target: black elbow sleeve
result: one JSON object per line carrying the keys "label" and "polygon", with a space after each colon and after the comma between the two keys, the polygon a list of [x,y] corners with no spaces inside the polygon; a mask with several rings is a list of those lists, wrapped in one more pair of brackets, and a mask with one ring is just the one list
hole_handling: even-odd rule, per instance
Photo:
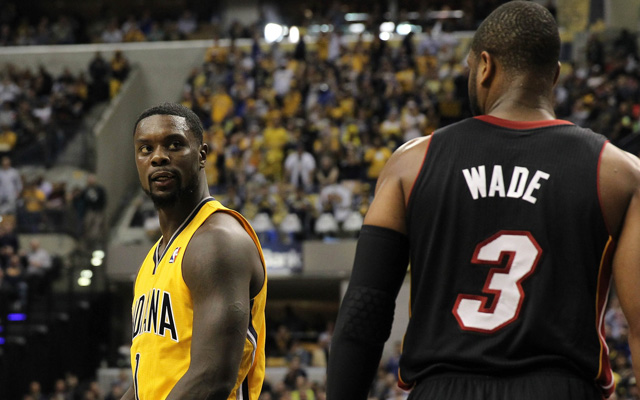
{"label": "black elbow sleeve", "polygon": [[340,331],[345,338],[359,341],[367,344],[374,345],[384,344],[390,335],[394,314],[396,298],[381,290],[364,287],[350,287],[343,300],[336,328]]}
{"label": "black elbow sleeve", "polygon": [[343,300],[338,321],[337,328],[348,338],[360,340],[365,343],[376,344],[384,343],[389,336],[393,319],[395,307],[395,299],[406,274],[408,263],[408,241],[405,235],[389,229],[375,226],[365,225],[361,231],[358,243],[354,265],[348,289]]}
{"label": "black elbow sleeve", "polygon": [[408,263],[409,244],[406,236],[389,229],[365,225],[362,229],[358,243],[354,265],[349,285],[341,306],[330,352],[327,385],[327,400],[362,400],[366,398],[380,359],[384,344],[390,335],[394,314],[396,297],[406,274]]}

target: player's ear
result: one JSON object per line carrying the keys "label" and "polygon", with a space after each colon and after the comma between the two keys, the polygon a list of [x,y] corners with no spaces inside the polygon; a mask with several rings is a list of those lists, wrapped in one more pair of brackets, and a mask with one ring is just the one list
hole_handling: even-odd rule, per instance
{"label": "player's ear", "polygon": [[208,143],[204,142],[200,145],[199,152],[199,162],[200,168],[204,168],[209,150]]}
{"label": "player's ear", "polygon": [[482,86],[489,86],[493,79],[496,72],[496,60],[491,54],[486,51],[482,51],[478,59],[478,70],[480,75],[478,81]]}
{"label": "player's ear", "polygon": [[557,67],[555,73],[554,79],[553,82],[553,86],[555,87],[559,79],[561,67],[561,62],[558,61]]}

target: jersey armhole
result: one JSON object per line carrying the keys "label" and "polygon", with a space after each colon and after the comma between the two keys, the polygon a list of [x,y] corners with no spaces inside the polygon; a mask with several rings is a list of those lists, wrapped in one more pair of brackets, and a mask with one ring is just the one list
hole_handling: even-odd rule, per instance
{"label": "jersey armhole", "polygon": [[426,147],[421,165],[416,176],[409,192],[407,196],[407,200],[404,208],[408,211],[410,208],[411,203],[413,198],[412,195],[417,182],[423,173],[424,166],[426,161],[427,155],[433,139],[434,138],[433,133],[428,142]]}
{"label": "jersey armhole", "polygon": [[218,212],[222,212],[227,214],[235,218],[243,227],[252,240],[258,252],[260,259],[263,271],[263,280],[262,284],[259,289],[255,295],[251,295],[250,298],[252,301],[260,295],[264,290],[267,284],[267,270],[266,261],[257,235],[248,221],[243,215],[236,211],[228,208],[221,208],[215,211]]}

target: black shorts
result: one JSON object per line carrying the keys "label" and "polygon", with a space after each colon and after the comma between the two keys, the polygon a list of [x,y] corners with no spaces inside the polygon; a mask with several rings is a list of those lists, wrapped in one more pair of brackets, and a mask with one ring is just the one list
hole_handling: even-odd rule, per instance
{"label": "black shorts", "polygon": [[505,377],[474,375],[445,374],[429,377],[421,381],[411,392],[408,400],[600,400],[604,399],[602,393],[594,383],[572,375],[545,373],[538,373],[524,375]]}

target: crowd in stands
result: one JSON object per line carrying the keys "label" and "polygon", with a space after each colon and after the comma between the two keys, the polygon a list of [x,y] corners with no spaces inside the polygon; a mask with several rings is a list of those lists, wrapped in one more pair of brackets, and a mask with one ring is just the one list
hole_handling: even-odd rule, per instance
{"label": "crowd in stands", "polygon": [[[321,1],[310,1],[302,8],[282,7],[277,11],[267,6],[260,9],[258,20],[249,22],[237,20],[223,21],[220,15],[197,15],[194,11],[187,9],[171,15],[147,8],[139,12],[124,15],[104,6],[98,16],[88,21],[69,10],[62,10],[54,14],[35,14],[28,17],[19,14],[15,5],[10,3],[0,5],[0,46],[59,45],[85,43],[111,43],[169,41],[207,38],[212,34],[217,37],[240,38],[252,38],[262,34],[263,27],[276,12],[289,23],[306,29],[313,25],[330,24],[335,32],[347,32],[350,22],[345,17],[347,13],[366,13],[367,17],[360,21],[367,32],[375,32],[381,23],[387,20],[386,10],[377,3],[372,5],[367,2]],[[446,13],[454,9],[462,11],[461,15],[447,21],[443,28],[448,31],[463,30],[474,30],[482,19],[503,0],[483,0],[474,2],[454,1],[438,9]],[[430,10],[423,4],[415,10],[399,9],[394,22],[410,21],[419,24],[430,24],[433,17],[427,16]],[[549,0],[549,6],[555,14],[553,2]],[[409,11],[420,16],[411,18]]]}
{"label": "crowd in stands", "polygon": [[[78,238],[79,250],[87,252],[105,247],[104,239],[106,230],[104,214],[106,203],[106,192],[93,175],[88,175],[84,186],[75,188],[67,193],[64,182],[51,183],[41,177],[36,180],[28,180],[22,189],[15,192],[13,209],[2,213],[0,217],[0,318],[8,312],[25,310],[33,296],[42,296],[48,293],[52,279],[56,277],[59,272],[60,259],[51,255],[42,247],[37,239],[31,239],[27,249],[21,248],[16,233],[66,232]],[[2,176],[7,170],[8,157],[3,159],[3,168],[0,172],[0,192],[6,193],[7,186]],[[20,175],[13,174],[16,183],[21,184]]]}
{"label": "crowd in stands", "polygon": [[62,231],[79,234],[81,230],[67,224],[67,215],[73,211],[83,217],[85,202],[81,201],[82,187],[66,187],[66,181],[47,181],[41,172],[35,174],[28,168],[24,174],[13,165],[50,167],[54,164],[57,157],[78,131],[83,117],[92,106],[114,97],[128,74],[130,67],[126,57],[119,51],[115,51],[109,61],[100,52],[96,53],[85,72],[74,75],[67,68],[58,76],[54,76],[42,65],[36,71],[6,63],[0,70],[0,155],[2,161],[0,167],[0,216],[13,215],[18,217],[18,229],[23,232]]}
{"label": "crowd in stands", "polygon": [[7,313],[25,311],[28,300],[34,296],[41,296],[47,293],[50,282],[56,272],[55,259],[47,250],[42,247],[38,239],[31,239],[27,248],[21,248],[15,230],[15,218],[9,217],[3,218],[0,222],[0,318],[4,318]]}
{"label": "crowd in stands", "polygon": [[12,64],[0,65],[0,155],[7,155],[23,164],[37,164],[51,166],[60,152],[77,131],[80,121],[91,106],[109,99],[116,95],[122,82],[126,79],[130,68],[127,60],[120,51],[116,51],[109,62],[99,53],[95,54],[87,70],[74,75],[67,67],[57,76],[53,76],[43,64],[35,71],[27,67],[22,68]]}
{"label": "crowd in stands", "polygon": [[115,43],[149,41],[180,40],[189,39],[197,31],[199,23],[190,11],[186,11],[177,18],[169,19],[162,21],[152,18],[151,12],[146,10],[137,19],[133,14],[125,17],[111,16],[109,12],[102,18],[95,19],[88,23],[69,14],[62,13],[53,17],[42,15],[29,18],[16,14],[14,5],[7,3],[0,7],[0,46],[60,45],[84,43]]}
{"label": "crowd in stands", "polygon": [[25,162],[51,164],[55,158],[75,131],[78,122],[87,107],[88,84],[84,76],[75,76],[68,70],[63,71],[59,76],[54,78],[47,70],[45,66],[41,66],[37,71],[8,64],[0,68],[0,154],[18,157]]}
{"label": "crowd in stands", "polygon": [[51,390],[43,389],[41,382],[35,380],[30,382],[28,390],[21,399],[24,400],[119,400],[122,396],[128,387],[128,381],[121,382],[117,381],[114,382],[111,389],[108,393],[103,393],[97,381],[81,382],[76,374],[68,372],[64,376],[55,380]]}
{"label": "crowd in stands", "polygon": [[640,76],[637,37],[626,30],[622,30],[613,40],[605,41],[601,39],[602,33],[592,32],[586,46],[586,63],[566,68],[567,72],[557,90],[557,112],[559,116],[608,136],[613,143],[636,154],[640,152],[637,141],[640,130]]}
{"label": "crowd in stands", "polygon": [[[300,239],[333,236],[355,236],[371,201],[377,177],[393,151],[407,141],[469,116],[465,56],[469,44],[451,32],[455,24],[473,28],[474,20],[426,25],[422,35],[407,35],[398,43],[343,36],[337,31],[320,34],[312,44],[302,40],[290,49],[283,44],[259,45],[257,41],[250,48],[223,45],[215,38],[201,66],[190,73],[180,102],[198,113],[205,127],[205,140],[209,145],[207,176],[211,191],[227,206],[242,212],[259,232],[274,231]],[[38,159],[53,159],[66,140],[64,122],[79,119],[90,104],[115,95],[129,68],[122,52],[109,63],[99,52],[89,66],[89,78],[66,73],[54,79],[43,66],[37,72],[6,66],[0,75],[0,153],[12,156],[33,143],[46,143],[28,154],[45,154]],[[602,39],[601,34],[593,31],[586,46],[586,62],[565,62],[556,91],[556,116],[606,134],[614,143],[636,153],[640,152],[640,67],[635,34],[624,31],[610,43]],[[41,180],[24,181],[5,157],[0,172],[0,214],[7,215],[0,226],[0,290],[19,302],[28,296],[28,278],[15,279],[17,270],[29,276],[28,252],[11,246],[15,231],[15,215],[36,231],[51,221],[66,221],[59,211],[72,209],[82,215],[104,207],[104,193],[94,188],[91,192]],[[111,18],[92,24],[85,35],[68,15],[52,21],[44,17],[36,26],[15,18],[0,25],[0,45],[77,43],[82,38],[94,42],[179,40],[192,37],[203,23],[187,10],[177,20],[158,21],[148,13],[123,19]],[[309,342],[294,335],[300,329],[276,322],[269,338],[268,356],[288,367],[284,381],[268,381],[261,399],[324,399],[324,382],[308,379],[306,368],[326,366],[332,327],[316,328],[316,340]],[[614,296],[604,319],[617,385],[617,399],[640,399],[631,368],[627,339],[628,327]],[[117,399],[128,385],[125,378],[113,384],[111,393],[101,393],[95,384],[79,385],[68,378],[57,381],[49,398]],[[371,393],[374,399],[407,398],[396,386],[397,352],[382,363]],[[255,37],[256,29],[236,23],[219,37]],[[37,244],[29,250],[40,267],[31,267],[32,274],[47,268]],[[332,21],[343,21],[339,6],[325,17]],[[36,382],[25,399],[42,399]],[[91,230],[78,224],[77,232]],[[476,7],[476,15],[482,15],[481,7]]]}
{"label": "crowd in stands", "polygon": [[375,37],[371,43],[360,36],[352,41],[338,33],[321,34],[313,46],[307,46],[303,39],[290,51],[276,44],[262,48],[257,42],[250,48],[223,46],[216,40],[206,53],[203,67],[191,71],[181,102],[201,117],[210,149],[207,166],[208,178],[212,191],[224,199],[227,205],[239,210],[252,221],[257,231],[277,229],[284,233],[292,233],[302,238],[347,235],[357,232],[371,200],[376,180],[392,152],[407,140],[428,134],[437,128],[470,115],[466,95],[467,81],[463,47],[457,37],[440,26],[435,27],[419,39],[408,34],[400,44],[394,45]]}

